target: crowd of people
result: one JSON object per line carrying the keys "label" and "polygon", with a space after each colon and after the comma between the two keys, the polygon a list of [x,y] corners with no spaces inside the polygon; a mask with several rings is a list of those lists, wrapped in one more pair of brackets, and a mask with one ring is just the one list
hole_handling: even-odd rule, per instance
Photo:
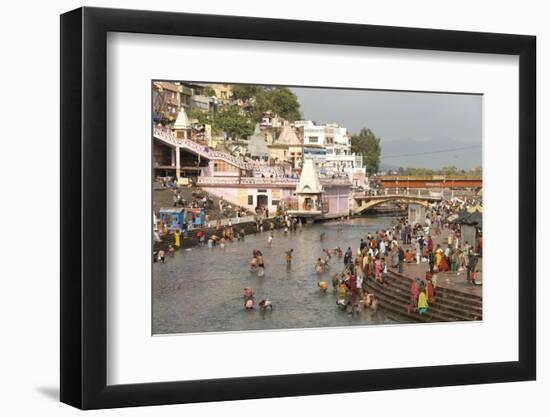
{"label": "crowd of people", "polygon": [[[364,285],[368,279],[375,285],[387,286],[386,277],[390,268],[401,275],[408,264],[425,265],[425,270],[411,280],[408,312],[423,315],[429,313],[430,305],[435,301],[438,284],[438,275],[445,273],[459,274],[465,272],[467,282],[472,285],[480,285],[475,275],[479,271],[478,261],[482,253],[482,237],[480,232],[475,242],[463,241],[460,226],[448,221],[450,215],[476,202],[456,203],[446,202],[433,205],[426,209],[424,222],[412,224],[405,217],[395,219],[391,227],[368,234],[360,239],[356,248],[324,248],[314,264],[314,270],[318,277],[317,283],[320,293],[329,292],[330,283],[322,275],[330,270],[334,258],[343,264],[343,272],[332,274],[332,287],[338,309],[356,315],[365,310],[377,311],[380,301],[374,293],[367,290],[373,286]],[[282,228],[285,235],[299,231],[302,227],[300,219],[290,217],[283,212],[272,218],[267,218],[267,212],[256,215],[256,232],[267,232],[267,247],[272,248],[275,228]],[[245,229],[234,226],[230,220],[224,227],[217,223],[216,233],[207,237],[201,229],[197,234],[201,245],[224,248],[227,242],[245,240]],[[184,230],[177,229],[173,232],[174,242],[165,250],[160,250],[154,254],[154,262],[164,263],[180,246]],[[249,262],[250,271],[260,277],[264,277],[266,265],[262,250],[254,249]],[[246,288],[244,298],[244,306],[247,311],[256,308],[252,288]],[[286,269],[291,272],[294,250],[290,249],[285,252]],[[262,310],[273,309],[272,301],[264,297],[257,306]],[[327,238],[322,231],[318,239],[322,242]]]}
{"label": "crowd of people", "polygon": [[[333,276],[333,289],[338,292],[337,304],[344,309],[351,308],[352,314],[366,305],[378,305],[375,295],[366,293],[363,283],[366,279],[383,286],[387,285],[385,278],[389,267],[402,274],[406,264],[426,264],[425,276],[413,278],[410,289],[410,304],[406,307],[409,313],[416,312],[421,315],[426,314],[429,310],[429,304],[435,302],[438,274],[447,273],[459,274],[465,272],[466,281],[472,285],[480,285],[477,275],[479,271],[479,259],[482,255],[482,237],[480,230],[476,242],[463,241],[459,225],[448,221],[449,215],[479,202],[475,201],[463,201],[458,203],[454,202],[446,202],[433,205],[427,209],[424,223],[410,224],[407,218],[397,218],[391,228],[370,233],[360,240],[356,252],[349,246],[345,252],[340,248],[330,249],[323,249],[324,257],[318,257],[314,270],[319,274],[326,272],[330,264],[332,254],[343,257],[344,271]],[[329,289],[327,282],[321,280],[318,285],[322,293]],[[319,239],[324,241],[324,232]]]}

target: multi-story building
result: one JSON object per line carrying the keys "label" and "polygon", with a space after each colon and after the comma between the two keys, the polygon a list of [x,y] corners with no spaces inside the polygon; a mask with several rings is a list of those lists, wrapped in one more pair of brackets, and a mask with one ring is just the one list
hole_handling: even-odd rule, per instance
{"label": "multi-story building", "polygon": [[216,112],[218,109],[218,98],[214,97],[199,95],[193,95],[191,99],[191,108],[197,108],[205,112]]}
{"label": "multi-story building", "polygon": [[322,173],[329,176],[339,175],[346,175],[356,184],[363,183],[365,176],[365,172],[362,157],[351,152],[351,138],[346,128],[337,124],[317,124],[311,121],[298,121],[294,123],[295,128],[303,129],[303,159],[313,159]]}
{"label": "multi-story building", "polygon": [[319,147],[325,147],[325,125],[317,125],[311,121],[305,121],[307,122],[303,125],[304,129],[304,146]]}
{"label": "multi-story building", "polygon": [[325,126],[326,134],[326,160],[324,167],[329,173],[346,173],[352,180],[355,174],[364,173],[364,169],[363,165],[362,156],[352,153],[351,148],[351,139],[346,128],[336,124],[328,124]]}
{"label": "multi-story building", "polygon": [[325,126],[316,124],[312,121],[304,121],[302,124],[301,120],[294,125],[303,131],[303,159],[313,159],[317,165],[324,163],[326,159],[325,136]]}
{"label": "multi-story building", "polygon": [[181,94],[183,89],[181,84],[177,82],[154,81],[153,84],[153,105],[154,117],[157,121],[165,123],[173,122],[176,118],[181,107]]}

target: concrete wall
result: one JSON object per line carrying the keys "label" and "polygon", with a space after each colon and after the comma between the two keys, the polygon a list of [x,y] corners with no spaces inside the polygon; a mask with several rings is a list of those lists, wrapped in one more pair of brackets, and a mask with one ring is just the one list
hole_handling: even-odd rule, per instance
{"label": "concrete wall", "polygon": [[[222,198],[232,204],[246,208],[249,210],[254,210],[257,206],[259,194],[267,196],[268,202],[268,210],[273,213],[277,206],[273,205],[273,201],[279,201],[291,197],[293,190],[284,188],[256,188],[234,187],[202,187],[205,191],[212,194],[217,197]],[[248,205],[248,196],[253,195],[252,202],[253,204]]]}
{"label": "concrete wall", "polygon": [[323,199],[328,200],[329,204],[329,215],[348,215],[350,207],[349,196],[350,189],[349,186],[324,186],[324,190]]}

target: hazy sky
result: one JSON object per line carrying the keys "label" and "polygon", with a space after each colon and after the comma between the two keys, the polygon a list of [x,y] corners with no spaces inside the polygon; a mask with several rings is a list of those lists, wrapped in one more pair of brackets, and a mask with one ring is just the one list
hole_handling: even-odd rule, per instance
{"label": "hazy sky", "polygon": [[363,127],[370,128],[382,141],[382,167],[417,167],[438,168],[449,165],[454,165],[460,168],[470,168],[481,165],[482,145],[482,97],[477,95],[441,94],[380,91],[307,88],[295,88],[290,89],[298,96],[304,118],[320,123],[335,122],[347,127],[352,133],[356,133]]}

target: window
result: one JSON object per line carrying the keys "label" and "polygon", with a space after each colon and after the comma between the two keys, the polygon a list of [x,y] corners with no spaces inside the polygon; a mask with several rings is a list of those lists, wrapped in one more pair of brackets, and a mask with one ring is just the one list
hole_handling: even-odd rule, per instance
{"label": "window", "polygon": [[248,205],[253,205],[253,195],[248,195]]}
{"label": "window", "polygon": [[279,200],[272,200],[272,206],[278,206],[279,202]]}
{"label": "window", "polygon": [[309,143],[318,143],[318,137],[309,137],[308,139]]}
{"label": "window", "polygon": [[238,167],[224,161],[219,161],[215,163],[213,167],[215,172],[238,172]]}

